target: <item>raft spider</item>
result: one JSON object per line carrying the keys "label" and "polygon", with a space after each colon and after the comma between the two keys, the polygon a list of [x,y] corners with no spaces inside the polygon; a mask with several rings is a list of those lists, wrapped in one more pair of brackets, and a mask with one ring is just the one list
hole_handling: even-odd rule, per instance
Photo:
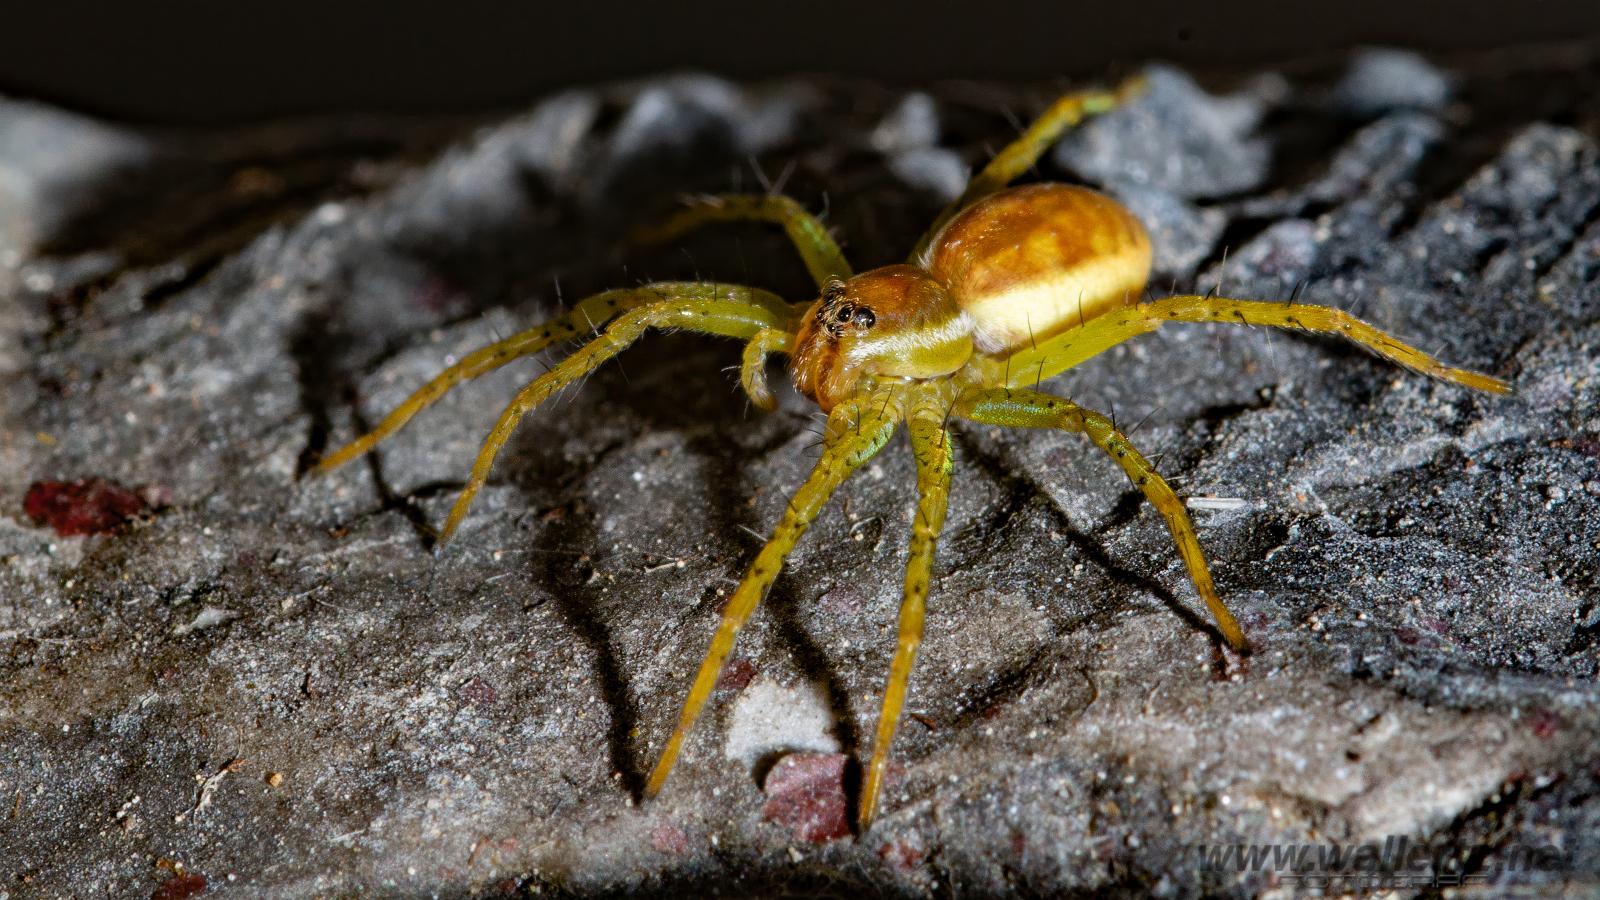
{"label": "raft spider", "polygon": [[1111,198],[1086,188],[1051,183],[1009,188],[1065,130],[1089,115],[1108,111],[1140,89],[1136,80],[1113,90],[1064,95],[982,169],[921,237],[906,262],[854,274],[824,225],[788,196],[731,195],[696,200],[653,232],[664,240],[709,222],[754,221],[783,226],[821,292],[818,299],[792,304],[760,288],[715,282],[661,282],[589,296],[561,317],[472,352],[421,387],[372,430],[325,458],[317,468],[325,472],[363,455],[451,388],[560,341],[593,338],[517,393],[490,433],[437,538],[442,544],[454,533],[519,419],[560,389],[606,362],[650,329],[683,329],[743,340],[742,386],[756,407],[774,409],[763,366],[769,354],[788,354],[793,385],[828,415],[821,457],[729,600],[675,727],[644,789],[647,797],[659,792],[731,652],[737,634],[772,584],[788,554],[839,484],[883,447],[902,422],[906,423],[917,466],[918,499],[905,574],[898,638],[858,807],[859,826],[864,830],[873,818],[920,638],[935,546],[945,517],[953,464],[949,422],[956,418],[994,425],[1079,431],[1116,463],[1164,518],[1194,586],[1228,644],[1243,651],[1246,637],[1216,592],[1192,524],[1175,492],[1107,416],[1032,388],[1038,383],[1166,322],[1214,322],[1287,328],[1344,337],[1401,366],[1480,391],[1506,392],[1503,380],[1449,366],[1340,310],[1315,305],[1184,295],[1140,303],[1151,268],[1152,248],[1142,224]]}

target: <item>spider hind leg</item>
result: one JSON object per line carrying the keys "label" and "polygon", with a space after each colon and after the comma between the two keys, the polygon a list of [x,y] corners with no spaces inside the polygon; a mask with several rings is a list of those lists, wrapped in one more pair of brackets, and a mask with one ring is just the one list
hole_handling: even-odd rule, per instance
{"label": "spider hind leg", "polygon": [[1504,380],[1472,371],[1453,367],[1350,314],[1333,307],[1307,304],[1246,300],[1206,295],[1180,295],[1119,308],[1015,353],[1007,361],[1008,383],[1015,388],[1059,374],[1132,337],[1159,329],[1165,322],[1210,323],[1263,326],[1296,330],[1344,338],[1393,363],[1425,375],[1488,393],[1506,393],[1511,389]]}
{"label": "spider hind leg", "polygon": [[1031,169],[1064,132],[1090,116],[1108,112],[1140,94],[1146,87],[1143,77],[1132,77],[1112,90],[1091,90],[1068,93],[1058,98],[1019,136],[999,151],[970,181],[960,197],[945,208],[923,234],[911,256],[912,260],[919,259],[942,227],[962,209],[983,198],[999,191]]}
{"label": "spider hind leg", "polygon": [[1084,433],[1094,444],[1109,455],[1164,518],[1193,585],[1211,613],[1224,639],[1236,650],[1248,650],[1248,642],[1234,617],[1218,595],[1190,518],[1176,493],[1106,415],[1082,408],[1068,400],[1033,391],[1018,389],[992,389],[971,395],[956,409],[959,415],[981,423],[1017,427],[1051,428]]}
{"label": "spider hind leg", "polygon": [[659,244],[675,239],[705,225],[721,222],[765,222],[782,226],[818,287],[824,287],[831,279],[848,279],[852,271],[842,252],[820,219],[810,214],[797,200],[781,194],[731,194],[691,197],[685,206],[658,224],[637,229],[632,236],[634,241],[644,244]]}

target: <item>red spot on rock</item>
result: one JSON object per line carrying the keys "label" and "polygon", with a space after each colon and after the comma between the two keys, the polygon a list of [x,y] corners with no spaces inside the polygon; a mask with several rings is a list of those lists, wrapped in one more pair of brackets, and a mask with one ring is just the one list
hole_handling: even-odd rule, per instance
{"label": "red spot on rock", "polygon": [[715,685],[715,690],[730,690],[735,692],[742,691],[753,679],[758,671],[755,665],[743,657],[738,657],[728,663],[719,676]]}
{"label": "red spot on rock", "polygon": [[1571,440],[1570,445],[1581,453],[1595,458],[1600,459],[1600,434],[1584,434]]}
{"label": "red spot on rock", "polygon": [[893,867],[901,871],[910,871],[919,867],[926,855],[923,849],[901,841],[892,841],[885,844],[878,849],[879,857]]}
{"label": "red spot on rock", "polygon": [[207,885],[207,879],[198,873],[177,872],[152,894],[152,900],[186,900],[205,892]]}
{"label": "red spot on rock", "polygon": [[850,832],[844,786],[844,776],[848,759],[844,754],[794,753],[779,759],[767,776],[764,787],[767,798],[762,810],[763,819],[788,827],[797,840],[818,843],[848,836]]}
{"label": "red spot on rock", "polygon": [[444,281],[437,279],[429,279],[413,296],[414,301],[418,307],[433,313],[446,313],[459,312],[468,302],[467,295],[461,290]]}
{"label": "red spot on rock", "polygon": [[109,480],[93,477],[66,482],[54,481],[34,482],[29,488],[24,499],[24,511],[35,524],[51,526],[59,535],[66,536],[108,533],[117,530],[134,517],[149,508],[145,500],[133,491]]}
{"label": "red spot on rock", "polygon": [[482,707],[493,706],[498,700],[498,692],[493,686],[479,678],[473,677],[458,687],[457,696],[461,703],[473,706]]}
{"label": "red spot on rock", "polygon": [[1534,735],[1542,739],[1551,737],[1565,725],[1564,718],[1554,711],[1547,709],[1537,709],[1530,717],[1530,727]]}
{"label": "red spot on rock", "polygon": [[1010,849],[1014,855],[1020,856],[1026,851],[1027,845],[1026,837],[1021,831],[1013,830],[1010,836]]}
{"label": "red spot on rock", "polygon": [[656,851],[675,855],[685,853],[688,849],[688,838],[685,832],[677,826],[666,822],[655,825],[650,834],[651,845]]}
{"label": "red spot on rock", "polygon": [[[1225,643],[1220,642],[1213,647],[1212,678],[1216,681],[1233,681],[1242,679],[1248,675],[1250,670],[1250,658],[1246,653],[1236,650]],[[1261,649],[1261,645],[1257,642],[1256,649]]]}
{"label": "red spot on rock", "polygon": [[869,599],[864,591],[850,586],[842,586],[833,588],[819,597],[818,602],[823,609],[831,613],[841,615],[851,615],[859,612],[865,608]]}

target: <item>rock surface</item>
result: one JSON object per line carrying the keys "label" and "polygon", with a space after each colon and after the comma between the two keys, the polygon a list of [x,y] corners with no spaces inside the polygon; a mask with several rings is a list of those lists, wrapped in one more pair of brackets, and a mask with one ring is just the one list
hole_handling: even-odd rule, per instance
{"label": "rock surface", "polygon": [[[764,812],[763,779],[783,751],[818,750],[833,784],[842,753],[865,756],[891,651],[914,468],[899,441],[841,490],[740,640],[735,661],[661,798],[635,801],[731,586],[814,457],[808,405],[788,391],[774,415],[750,412],[725,371],[738,349],[711,339],[656,335],[524,424],[454,544],[436,557],[427,544],[500,406],[539,366],[519,363],[453,393],[369,458],[321,479],[305,469],[460,354],[589,292],[646,278],[721,276],[808,297],[804,271],[780,238],[759,228],[717,227],[668,249],[632,249],[622,236],[685,193],[779,185],[828,217],[862,269],[900,256],[948,193],[952,163],[978,164],[1049,91],[996,86],[922,94],[794,83],[746,88],[690,76],[563,94],[507,119],[419,123],[352,121],[210,136],[130,135],[24,103],[0,103],[0,189],[26,200],[0,213],[0,896],[586,895],[671,893],[888,895],[1249,894],[1287,884],[1279,874],[1210,869],[1196,845],[1430,842],[1465,872],[1510,883],[1596,886],[1600,873],[1600,283],[1599,64],[1486,61],[1446,72],[1391,55],[1356,57],[1348,71],[1252,77],[1208,92],[1184,72],[1155,69],[1146,99],[1086,126],[1040,165],[1040,177],[1088,179],[1153,218],[1162,282],[1250,297],[1302,296],[1352,309],[1452,361],[1512,378],[1516,393],[1486,398],[1393,369],[1335,342],[1221,326],[1172,328],[1118,348],[1047,386],[1126,422],[1191,502],[1221,589],[1257,647],[1245,660],[1221,655],[1162,525],[1109,464],[1075,436],[965,428],[927,632],[878,825],[861,838],[807,843]],[[136,486],[151,508],[105,535],[64,536],[24,512],[30,485],[84,479]],[[1493,865],[1518,846],[1557,848],[1554,870],[1495,875]],[[750,690],[805,709],[739,710]]]}

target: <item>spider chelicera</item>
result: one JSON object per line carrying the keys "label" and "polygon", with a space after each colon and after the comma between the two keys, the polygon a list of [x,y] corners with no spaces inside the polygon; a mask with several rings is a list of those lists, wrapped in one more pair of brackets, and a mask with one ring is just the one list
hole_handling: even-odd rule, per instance
{"label": "spider chelicera", "polygon": [[768,411],[776,406],[764,376],[769,354],[788,354],[794,386],[828,415],[821,456],[728,602],[677,723],[645,787],[646,797],[659,792],[732,650],[737,633],[771,586],[790,551],[840,483],[881,449],[904,422],[916,460],[918,501],[912,528],[896,647],[858,808],[859,825],[865,830],[874,814],[921,634],[935,548],[944,521],[953,468],[950,421],[1081,432],[1114,461],[1164,518],[1193,583],[1229,646],[1244,651],[1247,639],[1216,592],[1192,524],[1180,499],[1109,417],[1033,387],[1121,342],[1171,322],[1213,322],[1288,328],[1344,337],[1401,366],[1477,390],[1502,393],[1510,388],[1500,379],[1452,367],[1335,308],[1184,294],[1140,303],[1152,262],[1151,242],[1139,221],[1111,198],[1086,188],[1053,183],[1009,188],[1069,126],[1128,100],[1141,86],[1132,80],[1116,90],[1066,94],[983,168],[919,240],[907,262],[855,274],[822,223],[789,197],[736,195],[699,199],[653,231],[662,240],[710,222],[755,221],[782,225],[817,283],[820,298],[793,304],[759,288],[716,282],[664,282],[594,294],[552,321],[476,350],[439,374],[386,416],[376,428],[323,459],[322,472],[361,456],[452,387],[559,342],[592,338],[518,393],[490,433],[437,538],[441,544],[455,531],[520,419],[560,389],[609,360],[650,329],[683,329],[743,340],[742,386],[754,404]]}

